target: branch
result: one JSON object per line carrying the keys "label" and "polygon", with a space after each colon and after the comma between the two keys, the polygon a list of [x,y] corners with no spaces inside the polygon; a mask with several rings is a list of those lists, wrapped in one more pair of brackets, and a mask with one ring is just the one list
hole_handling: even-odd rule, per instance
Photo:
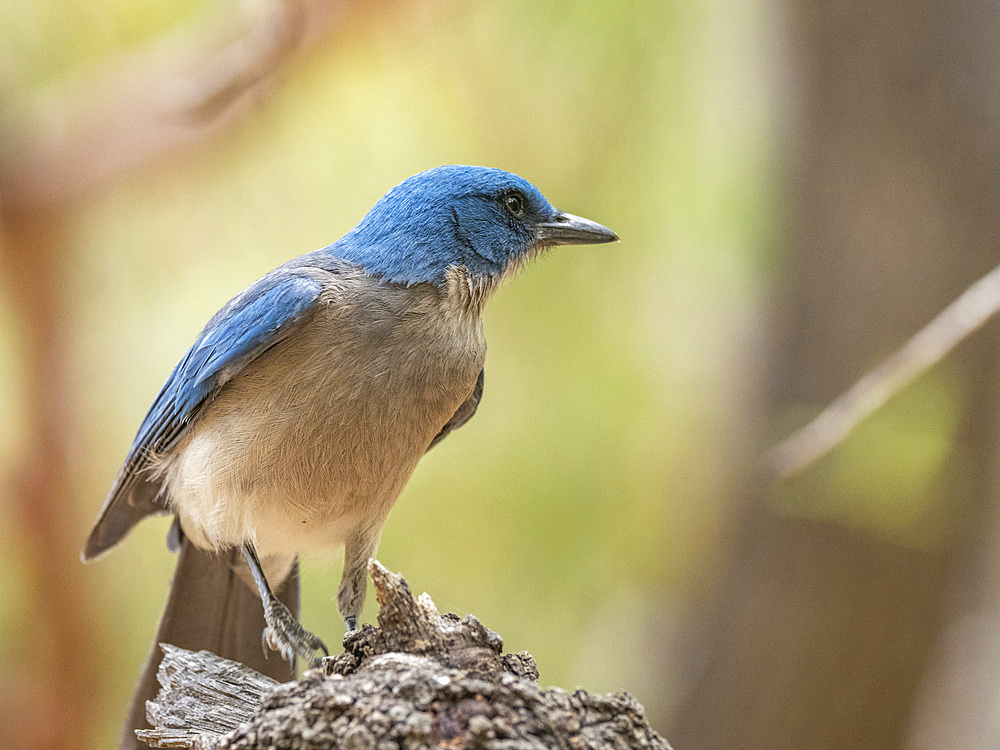
{"label": "branch", "polygon": [[259,12],[234,21],[229,16],[208,26],[200,21],[134,53],[115,60],[96,80],[76,85],[79,96],[55,96],[16,123],[0,157],[0,207],[7,213],[30,213],[60,205],[182,148],[193,147],[230,126],[272,88],[268,85],[293,57],[293,52],[332,33],[344,4],[321,0],[270,0],[255,5]]}
{"label": "branch", "polygon": [[801,471],[835,447],[863,420],[879,408],[890,398],[941,359],[958,343],[977,329],[1000,310],[1000,265],[974,283],[891,356],[865,375],[804,427],[765,453],[761,461],[761,470],[766,480],[785,479]]}
{"label": "branch", "polygon": [[405,581],[373,560],[369,564],[379,603],[379,628],[368,626],[345,637],[345,652],[326,659],[323,668],[307,671],[301,681],[277,685],[247,668],[204,651],[195,653],[165,645],[159,676],[162,688],[156,700],[147,704],[148,718],[155,730],[137,730],[138,737],[153,747],[189,747],[201,750],[240,750],[259,747],[295,747],[304,750],[337,747],[399,747],[506,748],[510,750],[543,750],[554,747],[581,750],[615,747],[669,750],[667,743],[649,726],[638,703],[627,694],[593,695],[579,689],[571,694],[559,688],[539,689],[535,661],[525,652],[502,655],[502,640],[472,616],[440,615],[427,594],[414,598]]}

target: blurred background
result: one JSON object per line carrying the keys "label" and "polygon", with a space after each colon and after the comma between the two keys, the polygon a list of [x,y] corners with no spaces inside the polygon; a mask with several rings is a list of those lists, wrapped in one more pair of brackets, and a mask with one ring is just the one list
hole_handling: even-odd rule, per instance
{"label": "blurred background", "polygon": [[[412,173],[447,162],[499,166],[532,180],[557,206],[613,227],[622,243],[553,251],[508,285],[486,309],[488,385],[477,418],[425,457],[389,519],[378,556],[446,610],[474,614],[538,660],[542,685],[628,691],[644,704],[652,724],[677,748],[995,748],[1000,741],[1000,556],[997,327],[989,325],[895,399],[830,455],[793,480],[762,488],[754,471],[761,451],[801,425],[995,264],[1000,230],[1000,4],[983,2],[789,0],[505,3],[173,0],[0,3],[0,544],[0,736],[10,748],[111,747],[151,640],[172,570],[164,518],[144,523],[106,559],[84,568],[77,554],[142,417],[165,378],[210,315],[245,284],[294,255],[325,245],[349,229],[388,188]],[[334,602],[340,561],[306,560],[303,623],[334,645],[343,633]]]}

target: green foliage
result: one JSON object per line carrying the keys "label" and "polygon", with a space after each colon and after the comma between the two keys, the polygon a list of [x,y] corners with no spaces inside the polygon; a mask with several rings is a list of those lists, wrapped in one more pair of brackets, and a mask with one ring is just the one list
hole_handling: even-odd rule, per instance
{"label": "green foliage", "polygon": [[[955,508],[943,507],[951,498],[961,498],[961,478],[944,475],[945,460],[951,456],[959,427],[962,388],[943,364],[903,391],[857,428],[851,437],[808,471],[777,487],[771,499],[773,506],[785,514],[836,521],[887,536],[899,544],[939,550],[953,540]],[[807,487],[822,487],[822,491],[806,491]],[[951,486],[952,492],[942,492],[940,488]],[[812,498],[804,504],[802,498]]]}

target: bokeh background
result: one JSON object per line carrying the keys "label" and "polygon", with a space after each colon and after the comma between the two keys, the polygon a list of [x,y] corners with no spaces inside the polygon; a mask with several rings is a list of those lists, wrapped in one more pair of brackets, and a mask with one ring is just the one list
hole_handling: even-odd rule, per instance
{"label": "bokeh background", "polygon": [[[982,2],[747,0],[462,3],[180,0],[0,3],[0,678],[0,745],[22,748],[110,747],[148,648],[172,572],[164,519],[145,522],[107,558],[84,568],[77,553],[143,415],[166,376],[209,316],[246,283],[292,256],[325,245],[350,228],[389,187],[412,173],[447,162],[500,166],[534,181],[557,206],[615,228],[620,245],[561,249],[539,259],[487,307],[487,386],[477,417],[426,457],[390,517],[378,556],[446,610],[473,614],[538,660],[543,684],[633,693],[658,729],[678,748],[996,747],[1000,739],[1000,526],[996,514],[998,333],[989,325],[898,397],[827,458],[789,482],[763,487],[754,468],[763,449],[799,426],[996,262],[1000,223],[1000,5]],[[342,634],[334,603],[339,558],[305,564],[304,622],[330,644]]]}

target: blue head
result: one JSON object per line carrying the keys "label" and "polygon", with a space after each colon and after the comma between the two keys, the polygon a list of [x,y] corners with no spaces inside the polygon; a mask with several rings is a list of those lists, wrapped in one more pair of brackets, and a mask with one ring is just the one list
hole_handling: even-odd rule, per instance
{"label": "blue head", "polygon": [[387,192],[352,231],[328,249],[387,281],[405,284],[428,282],[444,286],[449,268],[458,267],[482,282],[500,279],[506,271],[537,250],[554,244],[586,244],[618,240],[615,234],[601,225],[556,210],[532,184],[517,176],[498,169],[469,166],[443,166],[414,175]]}

